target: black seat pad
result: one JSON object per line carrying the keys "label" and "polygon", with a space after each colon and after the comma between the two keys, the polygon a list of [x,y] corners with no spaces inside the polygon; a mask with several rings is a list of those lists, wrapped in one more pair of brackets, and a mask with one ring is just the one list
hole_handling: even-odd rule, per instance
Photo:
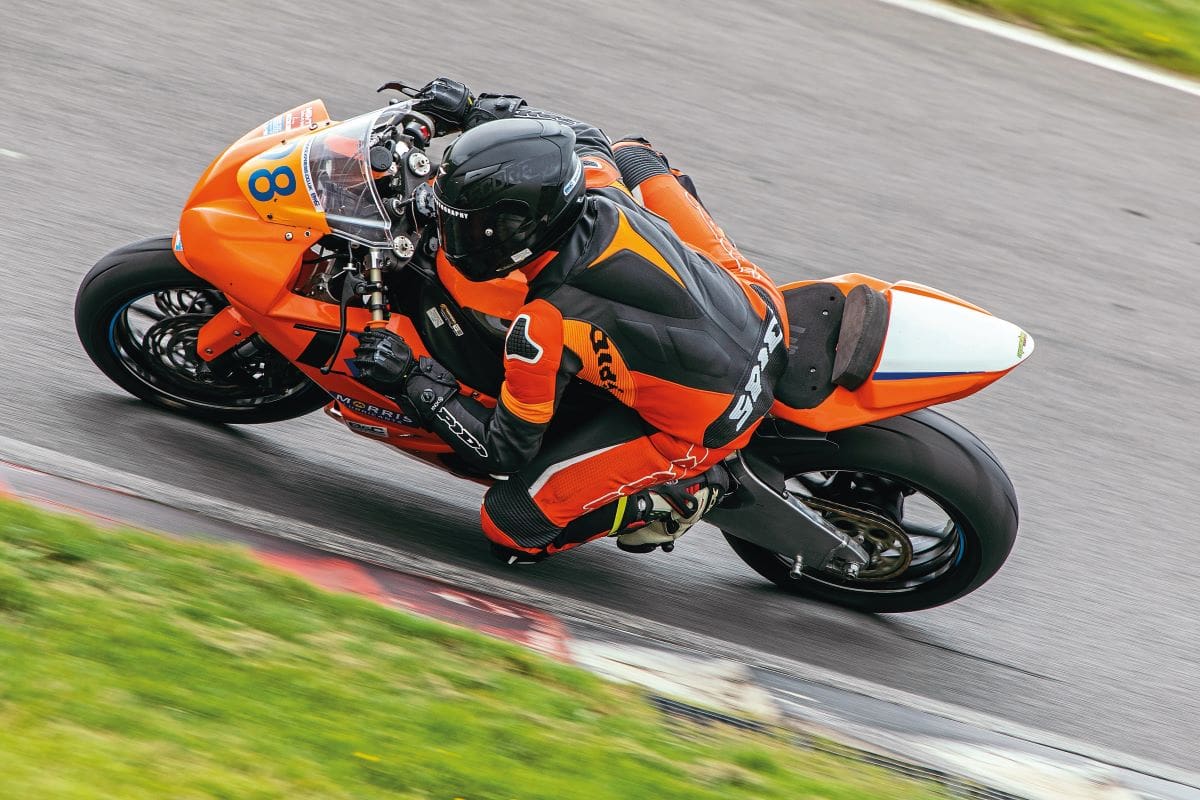
{"label": "black seat pad", "polygon": [[832,382],[834,358],[846,298],[836,285],[825,283],[815,283],[785,290],[783,294],[789,325],[789,335],[787,367],[775,387],[776,399],[793,408],[804,409],[815,407],[833,392],[835,386]]}
{"label": "black seat pad", "polygon": [[856,286],[845,296],[835,284],[815,283],[784,290],[783,295],[790,328],[787,366],[775,389],[776,398],[786,405],[798,409],[813,408],[825,400],[839,385],[851,390],[859,388],[869,377],[881,351],[888,321],[888,304],[885,296],[866,285]]}

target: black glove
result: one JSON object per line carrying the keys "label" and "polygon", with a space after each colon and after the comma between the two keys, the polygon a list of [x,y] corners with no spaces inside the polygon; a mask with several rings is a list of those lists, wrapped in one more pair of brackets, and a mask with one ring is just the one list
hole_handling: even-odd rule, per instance
{"label": "black glove", "polygon": [[468,87],[461,82],[445,77],[439,77],[425,85],[420,91],[413,109],[429,116],[435,121],[437,129],[435,135],[444,135],[462,130],[468,113],[474,103],[475,99]]}
{"label": "black glove", "polygon": [[352,363],[357,371],[357,378],[371,388],[390,397],[399,393],[414,365],[413,352],[402,337],[390,331],[378,328],[365,331],[359,335],[359,340]]}
{"label": "black glove", "polygon": [[526,100],[516,95],[502,95],[481,93],[475,100],[464,120],[464,129],[469,130],[479,125],[493,120],[510,118],[520,109],[527,106]]}

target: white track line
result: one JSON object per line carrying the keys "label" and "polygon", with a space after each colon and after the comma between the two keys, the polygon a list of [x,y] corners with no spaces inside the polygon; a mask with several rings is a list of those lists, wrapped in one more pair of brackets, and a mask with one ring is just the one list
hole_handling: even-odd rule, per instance
{"label": "white track line", "polygon": [[1071,44],[1044,33],[930,0],[876,0],[882,3],[901,8],[1050,52],[1125,75],[1200,97],[1200,82],[1186,78],[1124,58]]}

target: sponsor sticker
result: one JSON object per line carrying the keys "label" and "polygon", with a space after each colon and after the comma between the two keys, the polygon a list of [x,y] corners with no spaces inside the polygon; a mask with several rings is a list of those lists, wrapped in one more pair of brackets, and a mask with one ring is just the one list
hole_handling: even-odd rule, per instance
{"label": "sponsor sticker", "polygon": [[771,354],[783,343],[783,333],[778,318],[768,306],[769,318],[766,331],[748,380],[735,407],[727,417],[735,421],[734,431],[740,431],[746,425],[762,392],[762,378],[768,366]]}
{"label": "sponsor sticker", "polygon": [[475,452],[481,458],[488,459],[488,452],[485,446],[476,439],[444,405],[437,411],[437,415],[448,427],[450,432]]}
{"label": "sponsor sticker", "polygon": [[460,337],[464,335],[463,329],[459,325],[456,319],[447,305],[443,303],[439,305],[440,312],[445,321],[450,327],[456,337]]}
{"label": "sponsor sticker", "polygon": [[605,331],[594,325],[592,325],[590,338],[597,365],[600,386],[611,393],[616,394],[623,394],[624,390],[619,387],[617,375],[613,368],[614,360],[611,343]]}
{"label": "sponsor sticker", "polygon": [[301,159],[302,177],[311,202],[315,210],[319,212],[325,212],[316,191],[314,182],[310,167],[309,154],[313,139],[310,137],[305,140]]}
{"label": "sponsor sticker", "polygon": [[467,219],[468,215],[466,212],[448,205],[444,202],[434,193],[433,199],[436,206],[441,212],[450,216],[461,219]]}
{"label": "sponsor sticker", "polygon": [[385,427],[366,424],[357,422],[350,420],[346,420],[345,424],[353,432],[371,437],[385,439],[390,437]]}
{"label": "sponsor sticker", "polygon": [[335,400],[347,409],[357,414],[374,418],[386,422],[398,425],[417,426],[416,422],[410,417],[399,411],[379,407],[371,403],[339,393],[334,393]]}
{"label": "sponsor sticker", "polygon": [[572,176],[564,186],[562,192],[564,196],[569,195],[577,183],[581,175],[582,167],[581,162],[577,160],[575,166]]}
{"label": "sponsor sticker", "polygon": [[1022,358],[1024,355],[1028,340],[1027,334],[1023,331],[1021,331],[1018,337],[1017,354],[1017,358]]}
{"label": "sponsor sticker", "polygon": [[182,241],[181,234],[178,230],[175,236],[173,248],[175,252],[182,252],[184,248]]}

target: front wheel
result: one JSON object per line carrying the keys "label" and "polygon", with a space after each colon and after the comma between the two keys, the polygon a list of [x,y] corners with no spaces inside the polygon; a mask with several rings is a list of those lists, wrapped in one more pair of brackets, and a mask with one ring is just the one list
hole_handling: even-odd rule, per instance
{"label": "front wheel", "polygon": [[725,533],[731,547],[751,568],[786,591],[866,612],[889,613],[921,610],[944,604],[974,591],[998,571],[1014,545],[1018,519],[1017,500],[1009,477],[989,449],[969,431],[936,412],[925,410],[829,434],[829,440],[838,446],[822,450],[820,456],[791,451],[779,440],[773,441],[771,456],[788,478],[788,489],[855,540],[871,555],[871,562],[854,576],[804,567],[800,576],[793,576],[793,559]]}
{"label": "front wheel", "polygon": [[204,421],[227,423],[264,423],[284,420],[310,413],[328,403],[329,396],[268,344],[255,336],[246,353],[216,372],[196,354],[196,342],[200,328],[227,303],[223,295],[198,276],[185,269],[173,255],[170,238],[154,238],[123,247],[102,259],[85,277],[77,294],[75,312],[76,331],[89,357],[115,383],[141,399]]}

